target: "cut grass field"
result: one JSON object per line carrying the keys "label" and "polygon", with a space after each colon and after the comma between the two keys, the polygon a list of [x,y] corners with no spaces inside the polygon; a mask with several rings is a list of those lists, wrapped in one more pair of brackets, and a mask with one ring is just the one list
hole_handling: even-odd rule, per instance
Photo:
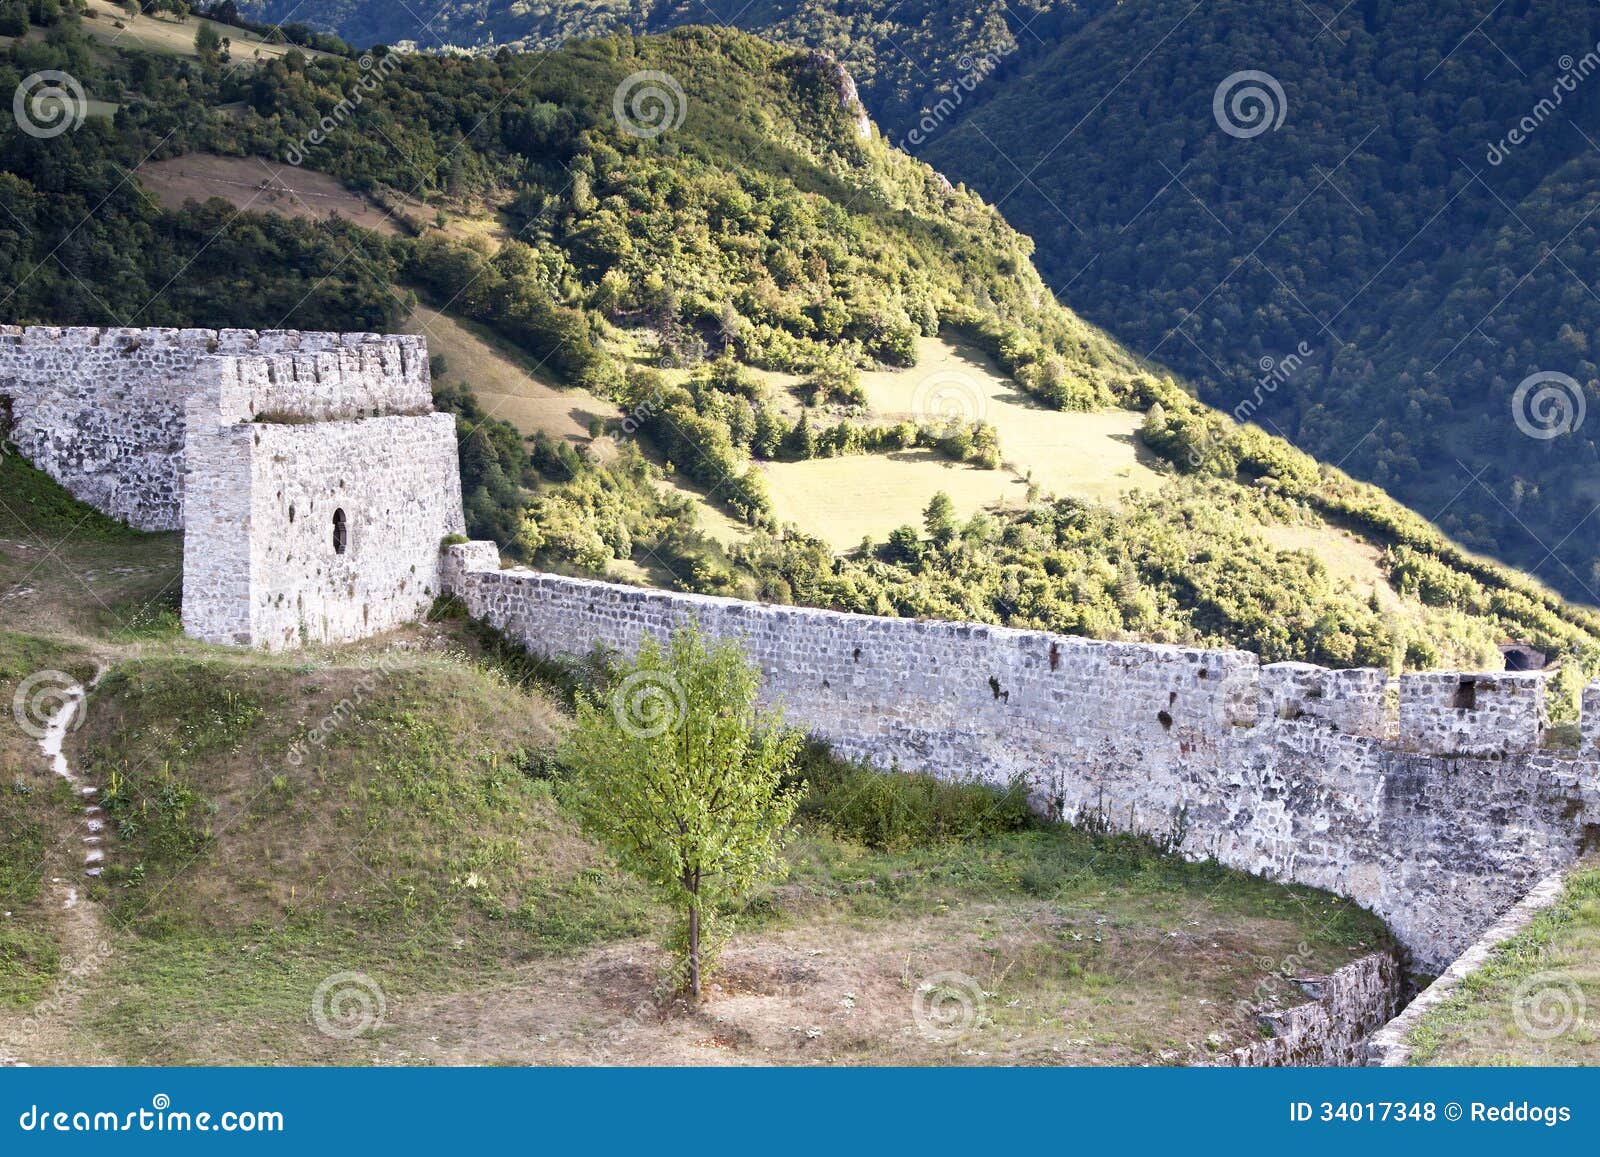
{"label": "cut grass field", "polygon": [[919,449],[882,454],[809,459],[797,462],[762,463],[775,515],[781,523],[792,523],[827,543],[836,552],[854,549],[866,536],[881,543],[893,529],[906,524],[921,526],[922,512],[935,492],[949,493],[958,515],[966,519],[981,509],[1024,506],[1027,496],[1026,484],[1008,470],[987,470],[953,462],[932,450]]}
{"label": "cut grass field", "polygon": [[[989,422],[999,434],[1003,468],[989,471],[951,462],[928,450],[763,464],[777,518],[825,540],[835,551],[853,550],[865,536],[880,542],[896,527],[921,524],[922,513],[935,491],[949,493],[959,517],[966,518],[982,510],[1026,505],[1031,481],[1041,497],[1068,497],[1114,505],[1124,492],[1157,489],[1165,479],[1135,436],[1143,415],[1122,409],[1088,413],[1048,410],[1032,402],[978,350],[948,335],[918,338],[915,368],[870,371],[860,374],[867,401],[866,422],[937,424],[946,417]],[[782,375],[766,375],[772,389],[784,389],[794,381]]]}
{"label": "cut grass field", "polygon": [[1124,409],[1084,413],[1047,409],[1032,401],[981,352],[965,342],[945,335],[917,339],[917,364],[912,369],[863,372],[861,379],[873,417],[931,422],[947,414],[987,422],[997,429],[1006,467],[1035,481],[1044,495],[1113,503],[1123,491],[1157,489],[1165,479],[1156,467],[1157,459],[1140,446],[1135,435],[1144,415]]}
{"label": "cut grass field", "polygon": [[1536,915],[1523,931],[1494,949],[1486,965],[1464,979],[1451,995],[1427,1013],[1411,1034],[1411,1064],[1449,1066],[1600,1066],[1600,859],[1591,857],[1569,874],[1562,894],[1555,904]]}
{"label": "cut grass field", "polygon": [[[1259,1031],[1240,1002],[1301,1000],[1288,975],[1334,967],[1388,941],[1378,921],[1335,897],[1165,855],[1140,842],[1033,822],[1014,800],[985,790],[843,767],[814,754],[805,771],[814,789],[787,849],[788,875],[735,915],[726,965],[698,1010],[656,998],[663,910],[566,815],[548,753],[566,718],[559,689],[532,681],[469,626],[449,618],[353,646],[275,656],[207,647],[179,637],[165,619],[133,633],[83,604],[79,566],[101,599],[149,591],[149,581],[98,567],[102,550],[176,561],[174,536],[139,536],[91,516],[15,461],[4,467],[13,509],[4,541],[47,540],[52,549],[30,596],[30,632],[0,634],[0,696],[37,669],[59,669],[82,681],[98,663],[106,668],[66,749],[76,771],[98,789],[108,823],[103,877],[82,877],[79,802],[53,779],[31,737],[8,726],[0,744],[8,803],[0,847],[0,1053],[34,1063],[1118,1063],[1199,1062]],[[373,1018],[349,1033],[337,1012],[358,1009],[364,993]]]}

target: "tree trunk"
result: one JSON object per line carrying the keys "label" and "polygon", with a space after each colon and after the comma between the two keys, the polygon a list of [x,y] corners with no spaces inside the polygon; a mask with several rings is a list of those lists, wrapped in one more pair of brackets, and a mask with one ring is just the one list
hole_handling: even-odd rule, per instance
{"label": "tree trunk", "polygon": [[698,1004],[701,997],[700,936],[698,902],[690,905],[688,921],[688,979],[691,1002]]}

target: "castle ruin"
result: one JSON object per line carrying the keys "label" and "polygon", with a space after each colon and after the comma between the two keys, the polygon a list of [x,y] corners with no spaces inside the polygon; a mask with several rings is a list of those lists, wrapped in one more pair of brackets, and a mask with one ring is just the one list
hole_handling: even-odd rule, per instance
{"label": "castle ruin", "polygon": [[141,530],[184,532],[182,617],[186,633],[206,642],[288,649],[309,642],[347,642],[414,620],[439,593],[440,540],[464,529],[453,416],[433,412],[426,347],[420,337],[283,331],[59,328],[0,326],[0,405],[20,453],[86,503]]}
{"label": "castle ruin", "polygon": [[764,674],[764,695],[844,755],[953,778],[1025,782],[1040,807],[1057,818],[1150,835],[1183,854],[1353,898],[1385,919],[1422,973],[1437,973],[1540,880],[1571,863],[1600,832],[1600,683],[1585,691],[1579,748],[1551,747],[1541,673],[1339,671],[1298,663],[1264,664],[1247,652],[1081,639],[1032,630],[878,617],[628,587],[502,567],[493,543],[441,544],[463,526],[453,418],[432,412],[426,351],[420,338],[248,331],[9,328],[0,329],[0,401],[21,452],[86,503],[143,529],[185,531],[183,625],[196,639],[277,649],[355,639],[416,619],[441,592],[539,654],[588,654],[597,644],[623,652],[692,622],[713,636],[738,639]]}

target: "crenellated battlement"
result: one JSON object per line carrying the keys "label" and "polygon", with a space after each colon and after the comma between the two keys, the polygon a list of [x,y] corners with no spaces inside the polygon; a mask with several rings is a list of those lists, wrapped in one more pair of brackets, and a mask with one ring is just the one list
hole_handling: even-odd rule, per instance
{"label": "crenellated battlement", "polygon": [[1499,755],[1536,750],[1541,746],[1548,728],[1546,705],[1546,677],[1540,672],[1427,672],[1402,674],[1399,679],[1399,742],[1410,749],[1441,755]]}
{"label": "crenellated battlement", "polygon": [[431,409],[431,384],[425,348],[396,341],[367,343],[323,350],[207,356],[199,366],[217,392],[217,409],[222,421],[322,421],[423,413]]}
{"label": "crenellated battlement", "polygon": [[393,345],[426,352],[423,338],[413,335],[388,335],[366,332],[341,333],[321,331],[181,328],[167,327],[69,327],[0,325],[0,347],[43,349],[80,349],[103,348],[128,354],[142,348],[187,350],[199,354],[312,352],[356,348],[372,345]]}
{"label": "crenellated battlement", "polygon": [[408,621],[428,605],[437,590],[438,541],[462,526],[453,418],[432,412],[428,351],[421,337],[284,331],[0,326],[0,396],[15,425],[9,435],[22,454],[81,500],[144,530],[184,530],[184,629],[204,640],[285,648],[308,642],[352,639]]}

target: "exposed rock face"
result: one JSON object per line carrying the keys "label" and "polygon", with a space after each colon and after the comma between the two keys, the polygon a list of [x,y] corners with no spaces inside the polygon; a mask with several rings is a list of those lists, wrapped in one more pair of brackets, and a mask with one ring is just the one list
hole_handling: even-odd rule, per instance
{"label": "exposed rock face", "polygon": [[871,121],[859,97],[857,86],[848,71],[841,64],[825,53],[813,50],[807,53],[806,65],[821,76],[830,86],[838,97],[841,107],[854,117],[856,136],[862,140],[868,140],[871,136]]}
{"label": "exposed rock face", "polygon": [[[1544,876],[1580,853],[1587,827],[1600,826],[1600,774],[1593,714],[1585,714],[1586,748],[1568,753],[1540,750],[1544,685],[1519,674],[1402,676],[1396,716],[1380,671],[1332,671],[1301,664],[1262,665],[1246,652],[1094,641],[1037,631],[867,616],[632,588],[500,567],[492,543],[448,548],[443,582],[470,610],[541,654],[585,654],[597,643],[625,652],[693,621],[711,635],[738,638],[763,672],[767,697],[783,703],[789,718],[851,756],[951,777],[1026,781],[1039,807],[1052,816],[1151,834],[1184,854],[1349,896],[1385,919],[1423,971],[1439,972],[1488,924]],[[1455,707],[1455,690],[1465,678],[1475,684],[1473,705]]]}
{"label": "exposed rock face", "polygon": [[358,334],[150,329],[72,329],[0,327],[0,387],[20,452],[82,501],[142,529],[185,531],[183,616],[186,632],[205,641],[286,648],[305,642],[350,640],[413,620],[438,592],[439,539],[463,529],[453,418],[432,412],[427,353],[421,338]]}

